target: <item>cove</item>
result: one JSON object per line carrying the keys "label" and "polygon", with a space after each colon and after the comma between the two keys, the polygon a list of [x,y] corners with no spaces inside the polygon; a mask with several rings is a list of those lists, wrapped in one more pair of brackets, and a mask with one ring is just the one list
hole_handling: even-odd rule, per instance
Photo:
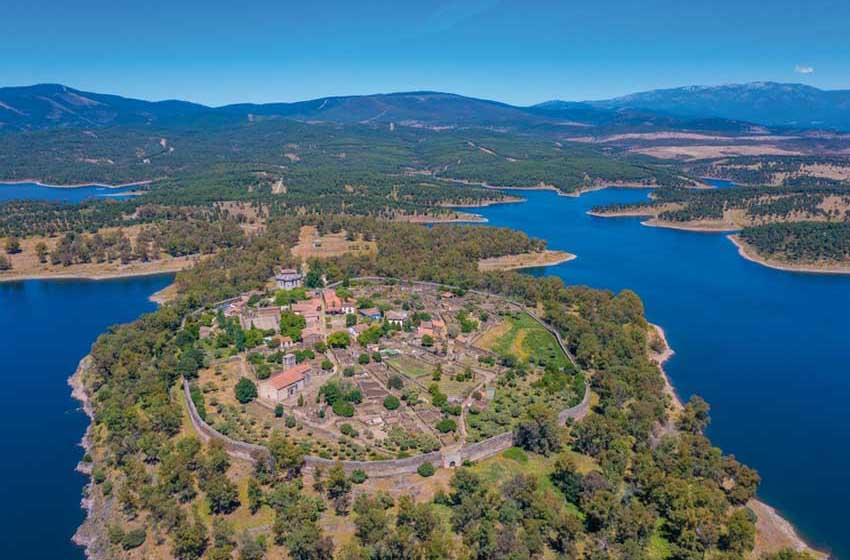
{"label": "cove", "polygon": [[846,504],[850,502],[850,349],[847,323],[850,312],[850,277],[786,272],[770,269],[740,258],[724,234],[688,232],[642,226],[637,218],[599,218],[585,215],[595,205],[646,200],[649,190],[612,188],[572,198],[545,191],[518,191],[528,202],[475,209],[493,226],[511,227],[548,241],[549,247],[577,254],[576,260],[556,266],[527,271],[533,275],[556,274],[568,284],[580,284],[617,291],[628,288],[635,291],[645,303],[647,319],[664,327],[676,355],[664,366],[681,397],[699,394],[711,404],[712,425],[707,432],[713,443],[759,471],[763,479],[758,495],[785,516],[811,544],[840,558],[850,558],[850,534],[846,530]]}
{"label": "cove", "polygon": [[116,188],[100,186],[59,187],[47,186],[34,183],[8,183],[0,185],[0,202],[15,200],[37,200],[57,202],[81,202],[87,199],[101,197],[123,200],[130,198],[135,195],[129,194],[138,190],[139,186],[129,186]]}
{"label": "cove", "polygon": [[83,453],[79,443],[89,421],[71,396],[67,381],[98,336],[111,325],[128,322],[157,307],[147,297],[171,283],[173,275],[155,276],[97,281],[73,280],[27,281],[0,283],[0,354],[5,358],[0,373],[4,387],[0,394],[0,440],[4,445],[3,459],[0,463],[0,500],[5,505],[0,510],[0,557],[32,560],[83,559],[83,551],[69,540],[85,515],[80,508],[81,490],[88,480],[74,470]]}

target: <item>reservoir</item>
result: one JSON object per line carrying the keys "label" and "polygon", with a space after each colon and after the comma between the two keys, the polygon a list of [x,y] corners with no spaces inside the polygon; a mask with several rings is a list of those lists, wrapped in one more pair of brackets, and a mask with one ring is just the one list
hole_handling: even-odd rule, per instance
{"label": "reservoir", "polygon": [[67,380],[96,339],[108,326],[131,321],[156,307],[147,297],[171,282],[172,275],[100,281],[66,280],[0,282],[0,351],[5,359],[0,374],[4,388],[0,393],[0,439],[4,444],[4,455],[0,465],[0,500],[6,506],[0,509],[0,557],[31,560],[84,559],[83,549],[71,543],[70,538],[85,516],[80,507],[81,492],[88,479],[73,470],[84,453],[79,444],[89,420],[71,397]]}
{"label": "reservoir", "polygon": [[106,197],[122,200],[135,196],[131,193],[139,190],[139,186],[114,187],[94,186],[66,187],[58,187],[46,186],[34,183],[13,183],[9,184],[0,184],[0,202],[15,200],[38,200],[58,202],[81,202],[89,198]]}
{"label": "reservoir", "polygon": [[[598,204],[646,200],[647,189],[607,189],[572,198],[545,191],[518,191],[528,202],[476,209],[493,225],[510,227],[547,240],[550,247],[577,254],[575,261],[529,272],[536,275],[556,274],[569,283],[615,290],[632,289],[643,299],[648,319],[663,326],[676,355],[665,366],[682,398],[700,393],[712,406],[709,435],[714,443],[760,471],[763,479],[759,495],[786,516],[813,545],[831,550],[838,558],[850,558],[850,534],[845,529],[845,504],[850,503],[850,351],[846,322],[850,314],[850,276],[798,274],[773,270],[742,259],[725,235],[686,232],[642,226],[635,218],[606,219],[587,216],[585,211]],[[0,557],[30,560],[83,559],[83,552],[69,540],[84,517],[79,505],[85,478],[73,471],[83,452],[78,444],[88,422],[65,383],[98,335],[110,325],[127,322],[156,307],[146,298],[171,282],[171,275],[102,281],[53,280],[0,283],[0,350],[6,359],[0,372],[5,388],[0,393],[0,429],[6,452],[0,466],[0,496],[7,507],[0,509]],[[48,189],[63,193],[77,189]]]}
{"label": "reservoir", "polygon": [[648,319],[662,326],[676,355],[664,366],[681,397],[699,394],[711,404],[712,423],[707,433],[713,443],[759,471],[763,479],[758,495],[788,518],[813,545],[830,550],[837,558],[850,558],[850,534],[846,530],[846,504],[850,502],[850,343],[846,321],[850,314],[850,276],[795,273],[773,270],[743,259],[723,233],[697,233],[642,226],[638,218],[599,218],[585,215],[595,205],[646,200],[647,189],[605,189],[576,198],[560,196],[550,191],[513,191],[527,199],[527,203],[498,205],[475,210],[496,226],[507,226],[547,240],[550,248],[568,251],[578,256],[574,261],[529,272],[536,275],[557,274],[567,283],[614,290],[633,289],[644,302]]}

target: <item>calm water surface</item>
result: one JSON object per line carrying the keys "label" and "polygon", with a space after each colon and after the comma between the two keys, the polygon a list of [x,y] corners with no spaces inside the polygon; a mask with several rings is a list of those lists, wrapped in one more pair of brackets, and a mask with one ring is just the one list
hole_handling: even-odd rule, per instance
{"label": "calm water surface", "polygon": [[32,183],[15,183],[13,184],[0,184],[0,202],[15,200],[40,200],[62,202],[80,202],[90,198],[101,197],[107,197],[122,200],[135,196],[129,193],[138,190],[139,186],[132,186],[116,188],[111,188],[99,186],[88,186],[68,188],[49,187]]}
{"label": "calm water surface", "polygon": [[0,353],[3,357],[0,379],[4,388],[0,393],[0,441],[4,443],[3,458],[0,462],[0,501],[5,505],[0,510],[0,558],[35,560],[84,559],[82,550],[71,543],[70,538],[85,516],[80,507],[81,490],[87,479],[73,471],[83,452],[78,444],[89,421],[72,398],[66,381],[95,340],[109,325],[127,322],[156,307],[147,297],[170,283],[172,275],[141,278],[97,281],[52,280],[0,283]]}
{"label": "calm water surface", "polygon": [[763,479],[759,495],[785,515],[815,545],[829,549],[839,558],[850,559],[850,542],[846,508],[850,500],[850,346],[847,323],[850,314],[850,277],[794,273],[772,270],[741,259],[725,235],[686,232],[642,226],[637,218],[594,218],[584,213],[596,204],[645,200],[647,190],[609,189],[574,198],[560,197],[551,192],[522,192],[528,203],[500,205],[477,210],[494,226],[508,226],[547,240],[551,248],[577,253],[578,259],[561,265],[535,270],[531,274],[556,274],[569,283],[615,290],[634,289],[644,301],[648,319],[663,326],[676,355],[665,366],[681,396],[700,394],[712,404],[712,424],[708,433],[714,443],[760,471]]}

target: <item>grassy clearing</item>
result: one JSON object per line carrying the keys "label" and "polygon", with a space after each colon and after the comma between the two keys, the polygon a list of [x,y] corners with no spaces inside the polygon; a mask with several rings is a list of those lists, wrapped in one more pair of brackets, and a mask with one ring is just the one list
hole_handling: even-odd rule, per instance
{"label": "grassy clearing", "polygon": [[478,342],[479,346],[502,355],[511,354],[522,360],[532,359],[539,363],[551,363],[559,368],[567,366],[569,362],[567,357],[560,348],[554,336],[530,316],[524,312],[507,318],[505,322],[498,325],[483,335]]}
{"label": "grassy clearing", "polygon": [[433,373],[434,367],[426,363],[409,356],[402,355],[398,355],[387,360],[390,366],[413,378],[418,378],[426,375],[430,377]]}

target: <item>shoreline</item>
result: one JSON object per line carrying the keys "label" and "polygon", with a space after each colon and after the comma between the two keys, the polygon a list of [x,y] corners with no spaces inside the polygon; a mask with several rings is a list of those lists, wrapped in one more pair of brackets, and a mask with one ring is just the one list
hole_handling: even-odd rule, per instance
{"label": "shoreline", "polygon": [[13,270],[9,273],[0,273],[0,283],[34,280],[87,280],[96,281],[173,274],[189,268],[195,264],[195,260],[175,260],[165,263],[158,263],[162,266],[145,269],[120,270],[105,272],[64,272],[60,270],[56,274],[50,273],[36,273],[32,274],[22,273],[17,273]]}
{"label": "shoreline", "polygon": [[[755,496],[745,505],[756,514],[756,546],[752,553],[752,558],[759,558],[762,554],[774,552],[787,547],[806,552],[819,559],[828,559],[829,555],[817,550],[808,544],[800,535],[796,528],[773,507],[767,504]],[[649,323],[664,344],[665,349],[659,353],[652,352],[650,359],[657,364],[664,380],[665,387],[663,391],[671,397],[671,406],[677,413],[683,409],[683,403],[676,390],[669,375],[663,366],[675,353],[667,340],[665,331],[660,325]]]}
{"label": "shoreline", "polygon": [[[71,542],[84,549],[86,559],[93,559],[103,557],[96,550],[96,546],[100,541],[102,549],[106,538],[105,523],[108,506],[102,500],[92,496],[93,483],[91,479],[92,467],[92,462],[85,462],[81,459],[75,469],[89,479],[84,486],[80,506],[85,512],[85,518],[71,537]],[[93,357],[89,353],[80,360],[74,373],[66,380],[71,389],[71,397],[80,403],[80,407],[89,419],[89,423],[79,445],[84,449],[84,454],[89,454],[92,447],[91,439],[94,420],[94,414],[83,377],[93,364]]]}
{"label": "shoreline", "polygon": [[836,265],[842,268],[831,269],[829,268],[821,268],[811,265],[799,265],[780,263],[758,255],[756,251],[745,242],[736,234],[726,236],[738,250],[739,256],[746,260],[771,269],[789,272],[795,272],[807,274],[821,274],[844,275],[850,275],[850,265]]}
{"label": "shoreline", "polygon": [[34,184],[41,187],[60,189],[70,189],[91,187],[95,187],[113,189],[124,188],[134,186],[142,186],[150,184],[155,180],[146,180],[119,184],[89,183],[65,184],[53,184],[45,183],[41,181],[33,179],[11,180],[0,181],[0,185],[23,185]]}
{"label": "shoreline", "polygon": [[[576,259],[577,255],[565,251],[557,250],[546,250],[540,253],[524,253],[516,255],[510,255],[488,259],[482,259],[478,261],[478,270],[484,272],[490,272],[507,271],[546,267],[553,266],[571,261]],[[523,257],[542,258],[543,262],[521,262]]]}
{"label": "shoreline", "polygon": [[503,204],[522,203],[527,201],[523,197],[506,196],[502,199],[496,200],[497,199],[492,199],[471,203],[449,203],[437,205],[442,208],[481,208]]}

